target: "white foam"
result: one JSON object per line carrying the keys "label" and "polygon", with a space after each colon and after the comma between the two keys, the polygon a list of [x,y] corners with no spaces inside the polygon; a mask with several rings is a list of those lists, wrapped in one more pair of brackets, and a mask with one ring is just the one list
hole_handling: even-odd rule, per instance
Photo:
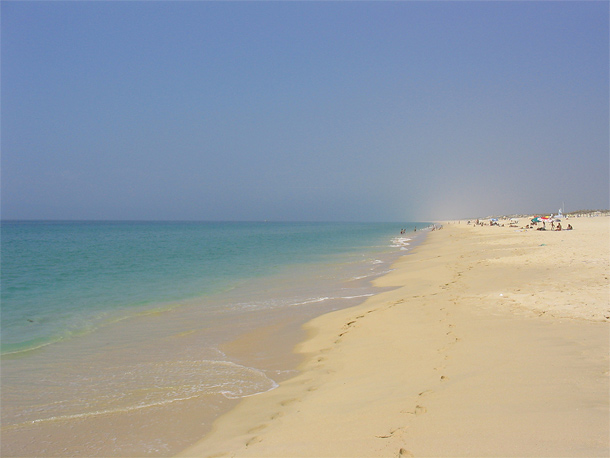
{"label": "white foam", "polygon": [[374,296],[374,294],[370,293],[372,294],[367,294],[352,296],[346,296],[340,298],[342,299],[350,299],[361,298]]}
{"label": "white foam", "polygon": [[268,379],[273,382],[271,387],[270,388],[266,390],[248,394],[235,395],[233,394],[229,391],[222,391],[219,393],[229,399],[239,399],[258,395],[267,392],[271,391],[275,389],[280,386],[276,382],[271,379]]}
{"label": "white foam", "polygon": [[330,297],[320,297],[316,298],[313,298],[291,304],[294,306],[299,305],[303,305],[313,303],[317,303],[325,301],[331,299]]}
{"label": "white foam", "polygon": [[409,242],[413,239],[406,237],[395,237],[397,238],[392,239],[392,243],[391,247],[398,248],[403,248],[410,245],[410,243]]}

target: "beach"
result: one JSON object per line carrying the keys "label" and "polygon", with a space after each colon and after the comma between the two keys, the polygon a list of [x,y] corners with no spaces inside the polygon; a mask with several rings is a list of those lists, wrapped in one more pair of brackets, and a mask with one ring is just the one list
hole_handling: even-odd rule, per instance
{"label": "beach", "polygon": [[[523,218],[512,228],[509,224],[476,226],[465,221],[444,223],[441,230],[430,231],[425,242],[398,260],[390,273],[375,280],[375,285],[386,289],[357,306],[324,314],[305,324],[307,338],[294,349],[302,359],[298,375],[281,382],[276,389],[244,399],[216,421],[210,434],[178,456],[195,457],[240,456],[273,457],[541,456],[609,456],[609,341],[610,311],[608,279],[610,275],[609,217],[593,218],[571,218],[572,231],[540,231],[522,228],[530,221]],[[246,339],[238,347],[249,347]]]}

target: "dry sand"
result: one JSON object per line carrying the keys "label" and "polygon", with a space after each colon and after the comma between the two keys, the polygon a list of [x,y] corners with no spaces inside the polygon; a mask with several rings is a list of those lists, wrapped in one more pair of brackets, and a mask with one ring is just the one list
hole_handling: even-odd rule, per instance
{"label": "dry sand", "polygon": [[575,230],[558,232],[524,231],[508,227],[473,227],[461,222],[430,233],[425,243],[397,262],[391,273],[377,280],[378,286],[395,286],[394,290],[378,294],[357,307],[326,314],[308,323],[309,338],[295,349],[306,357],[299,374],[270,392],[244,399],[236,408],[219,419],[208,436],[180,456],[327,457],[494,456],[610,456],[609,435],[610,217],[571,219]]}

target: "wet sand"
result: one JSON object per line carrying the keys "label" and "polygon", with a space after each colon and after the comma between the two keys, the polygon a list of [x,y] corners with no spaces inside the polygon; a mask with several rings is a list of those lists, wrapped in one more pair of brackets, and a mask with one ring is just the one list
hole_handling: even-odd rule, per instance
{"label": "wet sand", "polygon": [[609,348],[610,312],[608,279],[610,275],[609,217],[572,219],[573,231],[547,232],[507,227],[469,226],[465,222],[444,225],[444,229],[430,233],[426,242],[396,263],[392,272],[376,280],[376,286],[395,288],[371,297],[361,305],[316,317],[305,326],[308,336],[295,350],[304,359],[298,375],[282,382],[277,389],[244,399],[216,422],[211,433],[179,456],[335,457],[448,456],[609,456]]}

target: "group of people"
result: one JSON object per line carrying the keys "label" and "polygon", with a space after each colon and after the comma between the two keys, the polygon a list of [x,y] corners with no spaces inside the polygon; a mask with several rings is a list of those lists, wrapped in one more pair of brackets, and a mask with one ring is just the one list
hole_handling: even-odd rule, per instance
{"label": "group of people", "polygon": [[[564,230],[559,220],[555,226],[555,221],[551,221],[551,230],[555,231],[568,230],[573,230],[572,224],[568,224]],[[534,229],[542,231],[546,231],[546,223],[543,221],[541,221],[543,225],[542,227],[535,227],[539,223],[534,221],[521,229]],[[477,226],[483,226],[487,224],[477,218],[476,222],[468,220],[468,225],[473,224]],[[500,226],[498,222],[493,219],[489,221],[489,226]],[[518,227],[515,220],[511,220],[510,227]],[[501,226],[504,226],[503,223]]]}
{"label": "group of people", "polygon": [[[556,226],[553,221],[552,223],[551,221],[551,230],[556,231],[561,231],[562,227],[561,222],[558,222]],[[537,228],[537,230],[542,231],[546,231],[546,225],[544,222],[542,227]],[[573,228],[570,223],[569,225],[568,223],[566,230],[573,230]],[[528,225],[524,228],[526,229],[534,229],[533,224],[532,225]]]}
{"label": "group of people", "polygon": [[[401,229],[401,233],[400,231],[401,235],[402,235],[406,234],[407,230],[405,229]],[[415,225],[414,230],[415,233],[417,231],[417,227]]]}
{"label": "group of people", "polygon": [[[443,226],[434,224],[427,227],[424,227],[424,230],[429,229],[433,231],[442,229]],[[401,229],[400,234],[403,235],[407,233],[407,230],[405,229]],[[417,231],[417,227],[415,226],[413,231],[415,232]]]}
{"label": "group of people", "polygon": [[[551,230],[560,231],[562,230],[561,222],[558,222],[556,226],[555,227],[554,222],[551,222]],[[570,223],[565,230],[572,230],[573,228]]]}

